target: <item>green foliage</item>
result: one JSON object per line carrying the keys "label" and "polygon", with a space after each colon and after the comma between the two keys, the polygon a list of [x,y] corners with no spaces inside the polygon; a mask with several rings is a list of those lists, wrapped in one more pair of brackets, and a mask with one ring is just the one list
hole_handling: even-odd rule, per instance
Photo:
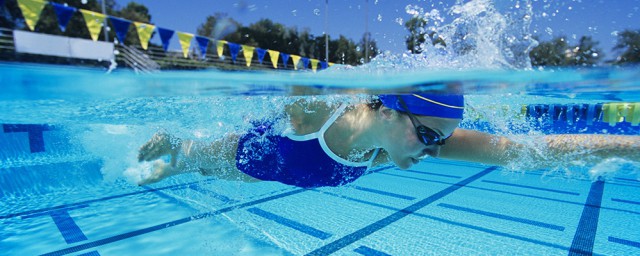
{"label": "green foliage", "polygon": [[[217,13],[208,17],[199,27],[197,31],[199,35],[245,45],[248,45],[311,58],[322,60],[326,60],[325,51],[325,36],[313,36],[307,29],[300,30],[294,27],[287,27],[282,24],[274,22],[268,19],[264,19],[245,27],[238,22],[226,16],[226,14]],[[364,63],[365,47],[368,41],[363,40],[358,44],[343,36],[341,36],[336,40],[329,40],[329,61],[332,62],[353,65],[358,65]],[[369,50],[369,60],[378,53],[377,45],[374,40],[368,40]],[[215,46],[210,46],[209,51]]]}
{"label": "green foliage", "polygon": [[431,32],[427,33],[426,26],[428,25],[427,21],[421,18],[417,17],[413,17],[404,24],[409,33],[405,40],[407,48],[412,54],[417,54],[421,53],[424,49],[423,48],[428,38],[431,45],[440,45],[444,46],[446,45],[443,39],[437,36],[435,32]]}
{"label": "green foliage", "polygon": [[538,46],[534,47],[529,54],[533,66],[550,66],[554,67],[567,66],[596,66],[604,56],[601,49],[597,47],[599,43],[588,36],[584,36],[580,38],[578,45],[570,46],[564,37],[557,37],[550,41],[546,42],[540,42]]}
{"label": "green foliage", "polygon": [[624,65],[625,64],[635,64],[640,63],[640,30],[626,30],[618,34],[617,42],[613,49],[615,51],[619,52],[619,55],[612,61],[616,64]]}

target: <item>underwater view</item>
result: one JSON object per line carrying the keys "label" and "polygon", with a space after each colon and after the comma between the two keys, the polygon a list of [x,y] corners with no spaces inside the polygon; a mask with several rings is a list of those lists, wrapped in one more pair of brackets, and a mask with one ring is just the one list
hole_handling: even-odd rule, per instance
{"label": "underwater view", "polygon": [[[0,88],[0,250],[3,255],[564,255],[640,255],[640,1],[603,2],[530,0],[526,1],[382,1],[222,1],[193,34],[170,30],[166,26],[185,31],[182,23],[198,15],[199,0],[181,7],[154,1],[74,1],[0,0]],[[327,34],[333,30],[349,35],[353,29],[363,40]],[[169,18],[165,11],[182,8],[186,12]],[[601,17],[591,16],[606,7],[611,9]],[[341,15],[363,15],[357,22]]]}

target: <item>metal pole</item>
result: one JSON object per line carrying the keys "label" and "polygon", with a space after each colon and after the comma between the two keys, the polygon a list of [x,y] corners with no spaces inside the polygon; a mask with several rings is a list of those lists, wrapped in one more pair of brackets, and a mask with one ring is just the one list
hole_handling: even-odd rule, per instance
{"label": "metal pole", "polygon": [[329,48],[328,29],[328,0],[326,0],[325,3],[325,30],[325,61],[328,62],[329,62]]}
{"label": "metal pole", "polygon": [[[107,43],[109,41],[108,38],[107,23],[105,18],[103,26],[104,26],[103,32],[104,30],[104,39]],[[106,6],[105,1],[107,0],[101,0],[102,10],[102,14],[106,16]]]}
{"label": "metal pole", "polygon": [[364,37],[365,43],[365,63],[368,63],[369,61],[369,42],[368,23],[368,0],[366,0],[365,9],[365,33]]}

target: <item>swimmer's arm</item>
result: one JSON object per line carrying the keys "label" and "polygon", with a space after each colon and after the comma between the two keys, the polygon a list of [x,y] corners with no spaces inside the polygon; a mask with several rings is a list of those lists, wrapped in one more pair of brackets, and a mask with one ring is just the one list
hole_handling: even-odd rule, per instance
{"label": "swimmer's arm", "polygon": [[546,168],[556,166],[564,161],[571,160],[580,160],[592,163],[596,163],[604,159],[612,157],[618,157],[636,161],[640,160],[640,136],[571,134],[553,135],[530,137],[531,144],[526,145],[515,142],[505,137],[471,130],[457,129],[453,135],[441,149],[440,157],[444,158],[482,163],[492,165],[507,165],[519,161],[527,160],[529,165],[523,163],[523,167],[527,166],[531,168]]}

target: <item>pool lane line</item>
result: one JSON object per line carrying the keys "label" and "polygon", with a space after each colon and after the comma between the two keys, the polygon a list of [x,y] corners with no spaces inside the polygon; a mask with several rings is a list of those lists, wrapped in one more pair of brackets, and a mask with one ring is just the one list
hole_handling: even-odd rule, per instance
{"label": "pool lane line", "polygon": [[640,242],[633,241],[615,237],[609,236],[608,239],[609,242],[612,242],[629,246],[640,248]]}
{"label": "pool lane line", "polygon": [[399,194],[375,189],[358,186],[348,186],[351,188],[358,190],[376,194],[385,196],[394,197],[400,199],[407,200],[411,201],[416,199],[415,197]]}
{"label": "pool lane line", "polygon": [[184,186],[188,186],[192,184],[198,184],[204,182],[211,182],[217,180],[213,178],[199,181],[192,182],[174,185],[159,188],[155,188],[144,190],[118,195],[111,196],[79,202],[67,204],[51,207],[17,213],[0,216],[0,219],[12,218],[13,217],[31,214],[49,211],[52,210],[73,207],[79,205],[87,204],[104,201],[139,194],[149,193],[153,192],[158,191],[175,188],[179,188]]}
{"label": "pool lane line", "polygon": [[591,187],[578,224],[568,255],[593,255],[593,248],[597,230],[598,222],[604,187],[604,181],[599,180],[592,183]]}
{"label": "pool lane line", "polygon": [[232,206],[227,207],[217,210],[211,212],[207,212],[156,225],[149,227],[125,233],[74,246],[44,254],[42,254],[43,256],[64,255],[88,249],[122,240],[141,235],[175,226],[193,221],[211,217],[238,209],[249,207],[257,204],[297,194],[308,190],[306,189],[297,189],[294,190],[268,197]]}
{"label": "pool lane line", "polygon": [[311,236],[324,240],[330,238],[332,234],[323,231],[302,223],[267,211],[261,209],[256,207],[253,207],[246,210],[251,213],[264,218],[275,222],[282,225],[296,230]]}
{"label": "pool lane line", "polygon": [[444,203],[440,203],[438,206],[454,210],[466,212],[493,218],[516,222],[529,225],[560,231],[564,231],[566,229],[561,226],[528,219],[525,218],[515,217],[507,215],[491,212],[470,208],[454,205]]}
{"label": "pool lane line", "polygon": [[640,202],[636,201],[624,200],[625,199],[612,198],[611,200],[615,202],[619,202],[624,203],[640,205]]}
{"label": "pool lane line", "polygon": [[522,185],[511,183],[503,182],[488,180],[482,180],[482,182],[493,184],[523,188],[537,190],[541,191],[557,193],[562,194],[579,196],[580,194],[576,192],[560,190],[543,188],[534,186]]}
{"label": "pool lane line", "polygon": [[399,220],[448,195],[474,181],[490,173],[499,167],[496,166],[492,166],[444,189],[407,207],[354,232],[325,245],[307,254],[308,255],[327,255],[335,252],[371,234],[394,223]]}
{"label": "pool lane line", "polygon": [[450,178],[460,179],[463,177],[455,175],[442,174],[430,172],[413,170],[402,170],[399,172],[404,172],[415,173],[424,175],[428,175],[441,177]]}
{"label": "pool lane line", "polygon": [[373,249],[366,246],[361,246],[357,248],[353,251],[362,255],[369,256],[390,256],[392,255]]}
{"label": "pool lane line", "polygon": [[[485,191],[510,195],[543,200],[569,204],[574,205],[584,206],[584,203],[558,199],[540,196],[532,195],[501,190],[474,186],[466,186],[466,188],[475,189]],[[435,180],[426,179],[408,176],[386,173],[380,173],[380,174],[408,179],[440,184],[452,185],[454,183]],[[613,208],[600,206],[601,209],[640,215],[640,212],[623,209]]]}
{"label": "pool lane line", "polygon": [[[563,250],[568,251],[570,247],[534,239],[532,238],[520,236],[487,228],[459,222],[457,222],[433,216],[414,212],[412,215],[413,216],[419,217],[451,225],[474,230],[494,235],[513,239],[531,243],[544,246]],[[394,211],[398,211],[402,209],[367,201],[327,192],[316,190],[311,190],[313,191],[360,203]]]}

